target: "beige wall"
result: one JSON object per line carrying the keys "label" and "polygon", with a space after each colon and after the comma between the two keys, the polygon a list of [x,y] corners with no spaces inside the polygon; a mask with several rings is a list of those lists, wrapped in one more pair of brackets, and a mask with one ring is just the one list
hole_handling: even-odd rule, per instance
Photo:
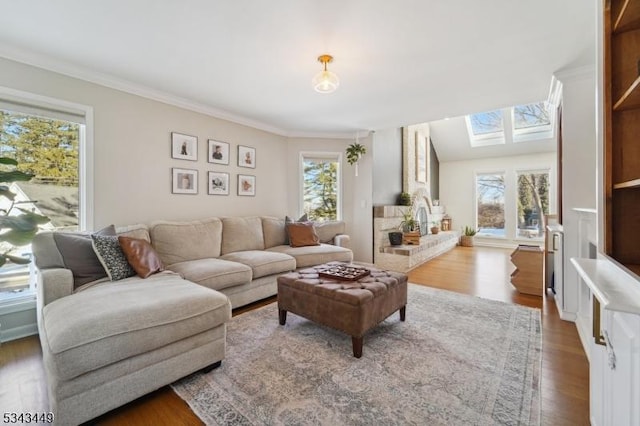
{"label": "beige wall", "polygon": [[521,170],[550,169],[550,177],[549,212],[553,214],[557,213],[556,197],[557,173],[557,157],[555,152],[547,153],[458,161],[440,162],[440,201],[452,219],[452,229],[459,230],[465,226],[476,227],[476,211],[475,174],[483,172],[505,172],[505,217],[506,239],[477,238],[478,242],[489,245],[497,245],[512,246],[524,241],[515,238],[515,231],[517,215],[516,204],[517,197],[516,184],[516,173]]}
{"label": "beige wall", "polygon": [[[27,65],[0,58],[0,86],[93,107],[94,113],[94,204],[93,227],[98,228],[109,224],[124,225],[140,222],[147,223],[158,219],[181,220],[224,215],[271,215],[279,217],[298,214],[299,180],[299,157],[301,151],[329,151],[342,153],[343,218],[347,224],[347,231],[351,236],[356,260],[371,261],[372,197],[372,155],[368,153],[360,162],[358,179],[354,175],[354,167],[347,164],[343,151],[354,140],[338,139],[288,138],[99,85]],[[198,158],[196,162],[172,159],[170,153],[170,132],[180,132],[198,137]],[[199,171],[197,195],[171,194],[171,167],[194,169]],[[206,175],[209,170],[230,173],[231,193],[228,197],[207,195]],[[206,159],[209,138],[231,143],[231,160],[229,166],[209,164]],[[237,173],[256,175],[256,197],[237,197]],[[256,148],[256,169],[237,167],[237,145],[244,145]],[[372,137],[359,139],[372,152]]]}
{"label": "beige wall", "polygon": [[[119,225],[163,219],[190,219],[216,215],[267,215],[284,216],[287,212],[287,196],[286,183],[289,177],[287,168],[280,166],[287,155],[287,141],[284,137],[212,117],[52,72],[0,58],[0,85],[19,90],[94,107],[94,228],[114,223]],[[198,162],[172,159],[170,153],[170,134],[173,130],[198,137]],[[200,192],[196,195],[171,194],[171,167],[195,169],[199,171],[198,184]],[[207,164],[208,137],[231,143],[231,160],[229,166]],[[230,172],[231,193],[228,197],[207,195],[206,175],[208,171]],[[256,175],[256,197],[237,197],[237,173]],[[256,169],[237,168],[237,148],[239,144],[256,147]]]}

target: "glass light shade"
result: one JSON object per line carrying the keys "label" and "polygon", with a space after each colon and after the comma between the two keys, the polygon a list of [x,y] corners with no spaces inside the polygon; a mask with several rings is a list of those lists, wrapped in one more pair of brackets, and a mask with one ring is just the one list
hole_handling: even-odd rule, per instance
{"label": "glass light shade", "polygon": [[336,74],[332,72],[327,70],[323,70],[317,74],[312,80],[313,87],[317,92],[324,93],[330,93],[336,90],[339,85],[339,80]]}

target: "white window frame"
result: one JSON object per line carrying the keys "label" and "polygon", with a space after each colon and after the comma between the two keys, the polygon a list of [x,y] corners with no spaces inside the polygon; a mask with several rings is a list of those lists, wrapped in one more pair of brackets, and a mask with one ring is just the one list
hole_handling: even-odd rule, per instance
{"label": "white window frame", "polygon": [[[0,86],[0,101],[23,106],[22,110],[29,114],[38,115],[37,111],[42,112],[41,116],[64,119],[65,115],[78,117],[83,115],[84,123],[80,125],[79,139],[79,180],[78,184],[79,198],[79,230],[93,229],[94,219],[94,127],[93,107],[85,105]],[[0,315],[31,308],[35,306],[35,280],[33,263],[30,263],[30,290],[21,293],[15,297],[8,297],[0,302]]]}
{"label": "white window frame", "polygon": [[465,115],[465,120],[467,128],[468,135],[471,147],[479,147],[497,145],[501,145],[506,143],[505,130],[505,125],[504,114],[502,110],[500,110],[503,120],[503,130],[496,132],[487,133],[479,135],[476,135],[473,131],[473,127],[471,121],[471,116],[476,114]]}
{"label": "white window frame", "polygon": [[301,151],[299,155],[299,170],[298,174],[299,178],[299,189],[298,216],[304,215],[304,162],[305,158],[318,158],[335,160],[338,164],[337,179],[338,194],[337,195],[337,220],[342,220],[343,214],[342,215],[343,198],[342,169],[343,169],[342,156],[342,152],[320,151]]}
{"label": "white window frame", "polygon": [[529,173],[548,173],[548,182],[549,212],[554,211],[554,207],[553,200],[555,200],[555,195],[552,169],[549,167],[532,167],[528,168],[518,168],[514,170],[514,175],[513,179],[514,183],[514,192],[516,197],[514,200],[514,241],[522,241],[537,242],[544,241],[544,236],[532,238],[527,238],[519,236],[518,227],[518,211],[517,207],[518,199],[518,178],[520,174]]}
{"label": "white window frame", "polygon": [[554,111],[549,109],[548,103],[544,102],[549,114],[550,123],[548,125],[544,125],[519,129],[515,129],[515,106],[510,108],[511,118],[511,126],[513,137],[513,141],[514,143],[538,140],[549,139],[554,136],[555,115]]}
{"label": "white window frame", "polygon": [[494,235],[483,235],[477,234],[478,238],[483,238],[504,240],[508,239],[507,216],[506,218],[507,208],[507,176],[508,174],[506,170],[485,170],[481,171],[475,171],[473,180],[474,190],[474,197],[473,201],[474,211],[474,217],[475,229],[479,231],[478,212],[478,206],[477,202],[478,198],[478,188],[477,181],[479,176],[486,175],[502,175],[504,178],[505,185],[503,197],[504,199],[504,210],[505,220],[504,235],[500,236]]}

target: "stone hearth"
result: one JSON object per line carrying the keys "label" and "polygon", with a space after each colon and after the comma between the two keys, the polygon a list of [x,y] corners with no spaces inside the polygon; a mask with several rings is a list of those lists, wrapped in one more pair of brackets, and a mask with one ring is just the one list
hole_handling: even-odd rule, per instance
{"label": "stone hearth", "polygon": [[[460,234],[456,231],[442,231],[437,234],[430,234],[420,237],[420,245],[410,245],[391,246],[388,237],[389,232],[398,230],[402,219],[402,213],[407,208],[403,206],[379,206],[374,208],[374,262],[377,267],[400,272],[405,272],[451,249],[457,245]],[[445,210],[440,207],[437,214],[440,220]],[[436,219],[430,216],[431,221]]]}

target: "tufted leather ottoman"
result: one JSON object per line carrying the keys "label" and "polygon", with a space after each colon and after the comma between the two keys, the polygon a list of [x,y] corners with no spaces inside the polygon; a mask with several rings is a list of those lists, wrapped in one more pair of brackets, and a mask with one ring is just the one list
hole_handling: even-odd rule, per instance
{"label": "tufted leather ottoman", "polygon": [[333,262],[326,264],[304,269],[278,277],[278,299],[279,321],[282,326],[286,323],[287,312],[291,312],[313,321],[346,333],[352,337],[353,353],[356,358],[362,357],[363,335],[396,311],[400,311],[400,320],[404,322],[407,299],[407,276],[401,273],[380,270],[370,265],[365,266],[370,270],[370,275],[353,282],[321,277],[318,273],[339,262]]}

